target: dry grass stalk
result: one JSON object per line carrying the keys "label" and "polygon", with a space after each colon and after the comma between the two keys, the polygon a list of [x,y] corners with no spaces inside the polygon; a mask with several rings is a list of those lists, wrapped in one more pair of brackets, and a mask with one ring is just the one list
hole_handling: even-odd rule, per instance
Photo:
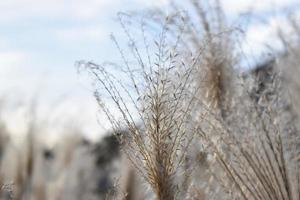
{"label": "dry grass stalk", "polygon": [[[155,60],[148,54],[148,61],[144,61],[136,43],[121,19],[121,23],[131,45],[130,49],[134,59],[138,67],[131,65],[115,38],[112,38],[120,52],[124,66],[121,71],[123,71],[125,76],[122,80],[130,80],[130,87],[126,86],[115,76],[121,76],[120,74],[114,75],[107,71],[108,65],[98,65],[92,62],[82,63],[96,79],[96,81],[104,90],[95,93],[99,105],[107,116],[112,125],[115,130],[122,128],[128,129],[130,139],[126,140],[127,135],[119,135],[120,140],[125,144],[123,149],[135,168],[139,171],[141,176],[149,183],[157,199],[175,199],[177,191],[174,177],[178,168],[183,162],[186,150],[191,138],[187,137],[188,127],[186,126],[192,109],[194,105],[194,97],[197,92],[197,88],[191,87],[192,81],[192,75],[199,60],[201,51],[187,63],[180,62],[180,56],[177,52],[177,42],[172,46],[167,44],[167,30],[168,18],[166,21],[158,41],[154,41],[157,51]],[[114,104],[114,108],[108,108],[104,101],[103,93],[107,94]],[[116,109],[121,115],[120,121],[112,114]],[[144,42],[146,41],[145,34],[143,31]],[[137,125],[137,121],[142,124]]]}

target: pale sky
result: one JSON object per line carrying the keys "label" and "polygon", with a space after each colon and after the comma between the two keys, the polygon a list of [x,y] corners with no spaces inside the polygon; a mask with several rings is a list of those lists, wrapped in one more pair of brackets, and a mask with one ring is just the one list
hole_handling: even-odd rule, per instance
{"label": "pale sky", "polygon": [[[39,103],[47,112],[52,112],[59,116],[62,112],[73,117],[79,116],[83,124],[94,129],[89,134],[93,136],[102,130],[97,130],[95,117],[97,112],[96,106],[92,96],[92,88],[91,83],[77,73],[74,63],[79,60],[92,60],[99,63],[108,60],[113,60],[115,55],[111,54],[113,46],[109,38],[109,34],[120,31],[120,27],[114,19],[118,11],[149,9],[153,5],[159,7],[167,5],[168,0],[157,0],[152,3],[148,0],[20,0],[0,0],[0,95],[22,100],[37,95]],[[300,0],[223,0],[222,3],[227,14],[232,18],[251,9],[260,17],[250,25],[246,34],[247,43],[245,45],[249,52],[260,52],[265,50],[266,44],[272,44],[278,24],[284,25],[284,19],[280,14],[282,10],[300,9]],[[275,15],[279,10],[279,16]]]}

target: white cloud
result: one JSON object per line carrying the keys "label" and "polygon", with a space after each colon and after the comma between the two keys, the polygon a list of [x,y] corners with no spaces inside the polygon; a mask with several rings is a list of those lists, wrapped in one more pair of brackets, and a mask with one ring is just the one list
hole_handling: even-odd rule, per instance
{"label": "white cloud", "polygon": [[250,26],[247,33],[245,34],[247,35],[246,39],[249,43],[260,44],[274,44],[274,41],[278,40],[278,30],[282,30],[287,33],[293,31],[291,30],[291,26],[289,23],[287,18],[283,17],[273,17],[271,18],[270,18],[267,24],[254,24]]}
{"label": "white cloud", "polygon": [[260,56],[276,53],[279,51],[283,50],[282,42],[280,40],[279,35],[279,31],[286,35],[288,35],[288,39],[292,39],[295,33],[290,23],[287,18],[282,16],[283,17],[273,17],[269,18],[267,23],[255,23],[250,26],[247,31],[245,37],[245,41],[242,46],[244,51],[246,55],[250,56],[254,56],[254,58],[259,60]]}
{"label": "white cloud", "polygon": [[141,4],[139,5],[144,5],[144,7],[159,6],[157,7],[166,5],[171,2],[169,1],[171,0],[157,0],[153,1],[145,0],[138,0],[140,1],[135,0],[139,3]]}
{"label": "white cloud", "polygon": [[239,14],[244,12],[253,11],[269,11],[280,8],[284,8],[284,7],[300,2],[297,0],[222,0],[221,2],[226,12],[232,14]]}
{"label": "white cloud", "polygon": [[108,32],[103,28],[99,26],[87,26],[89,27],[82,26],[84,27],[79,27],[66,29],[58,30],[55,33],[56,36],[59,40],[64,41],[89,41],[102,41],[107,36],[108,39],[109,32]]}
{"label": "white cloud", "polygon": [[5,74],[9,73],[13,71],[21,65],[22,65],[22,63],[26,61],[26,59],[27,55],[23,52],[13,51],[7,51],[5,52],[0,52],[0,68],[1,74]]}
{"label": "white cloud", "polygon": [[7,92],[20,93],[27,95],[33,94],[40,86],[41,81],[44,80],[41,76],[43,71],[41,70],[40,66],[35,64],[35,57],[28,52],[18,51],[12,51],[6,50],[8,51],[0,51],[0,94],[6,94]]}
{"label": "white cloud", "polygon": [[165,5],[171,0],[157,0],[153,1],[143,0],[41,0],[2,0],[0,3],[0,22],[11,22],[17,20],[23,19],[29,17],[37,17],[35,18],[46,17],[57,18],[61,19],[62,17],[67,18],[84,19],[88,20],[93,19],[96,17],[103,16],[103,13],[111,14],[123,9],[140,9],[141,7],[156,6],[160,6]]}
{"label": "white cloud", "polygon": [[89,19],[101,14],[101,12],[104,12],[108,9],[112,8],[116,6],[123,1],[119,0],[110,0],[112,1],[104,0],[84,0],[86,1],[78,0],[42,0],[44,1],[36,0],[11,0],[7,1],[0,1],[0,21],[8,21],[17,20],[28,17],[66,17],[85,18]]}

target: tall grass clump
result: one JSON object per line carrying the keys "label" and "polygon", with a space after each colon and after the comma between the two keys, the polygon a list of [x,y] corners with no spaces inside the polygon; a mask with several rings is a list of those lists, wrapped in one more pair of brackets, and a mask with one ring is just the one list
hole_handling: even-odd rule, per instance
{"label": "tall grass clump", "polygon": [[[198,88],[193,86],[192,75],[195,71],[195,66],[198,64],[201,51],[187,59],[182,59],[177,49],[181,38],[179,34],[175,42],[169,44],[168,37],[168,30],[169,18],[165,19],[162,29],[158,37],[158,40],[148,41],[145,30],[142,27],[142,41],[146,51],[142,51],[138,43],[134,39],[123,20],[124,15],[119,15],[121,24],[130,44],[128,48],[129,54],[126,55],[113,35],[112,38],[118,49],[122,59],[122,64],[118,65],[120,70],[115,73],[111,73],[116,64],[107,63],[101,64],[96,64],[92,62],[80,62],[79,64],[85,67],[95,79],[98,86],[95,96],[100,107],[106,115],[114,130],[127,129],[129,133],[128,135],[121,134],[117,135],[123,146],[123,150],[135,168],[143,178],[150,186],[157,199],[175,199],[179,191],[177,186],[176,179],[178,169],[184,160],[187,148],[192,138],[187,132],[190,132],[187,123],[194,106],[195,97]],[[154,56],[151,54],[150,50],[156,52]],[[133,59],[128,61],[130,54]],[[118,119],[115,114],[120,114]],[[106,96],[110,100],[106,101]]]}

